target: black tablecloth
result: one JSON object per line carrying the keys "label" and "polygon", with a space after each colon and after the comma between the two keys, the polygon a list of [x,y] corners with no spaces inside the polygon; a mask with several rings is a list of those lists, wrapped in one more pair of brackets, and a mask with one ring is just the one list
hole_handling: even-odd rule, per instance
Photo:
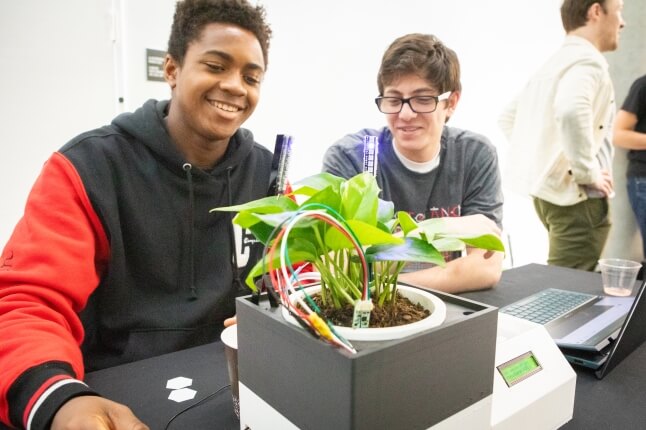
{"label": "black tablecloth", "polygon": [[[86,381],[106,397],[126,404],[154,430],[163,429],[172,417],[182,410],[229,384],[223,346],[220,342],[88,374]],[[602,380],[597,380],[591,371],[576,368],[577,378],[574,419],[563,428],[570,429],[646,429],[646,343],[637,350]],[[601,293],[601,282],[599,274],[536,264],[532,264],[505,271],[501,281],[494,289],[464,294],[468,298],[499,307],[506,305],[544,288],[550,287]],[[232,403],[229,389],[224,389],[221,393],[177,417],[170,425],[170,429],[235,429],[240,426],[232,411]],[[190,388],[197,391],[196,398],[177,404],[167,398],[171,390],[165,387],[167,380],[179,376],[193,379]]]}
{"label": "black tablecloth", "polygon": [[[597,380],[592,370],[575,367],[577,378],[573,420],[561,428],[568,429],[646,429],[646,344],[643,344],[601,380]],[[531,264],[505,271],[500,282],[494,289],[464,294],[468,298],[499,307],[504,306],[545,288],[558,288],[586,292],[594,294],[602,294],[601,274],[551,266]]]}
{"label": "black tablecloth", "polygon": [[[223,345],[220,341],[202,346],[116,367],[93,372],[86,376],[87,383],[106,397],[129,406],[137,416],[153,430],[164,429],[168,423],[175,415],[219,390],[220,393],[176,417],[168,428],[177,430],[182,429],[239,429],[239,422],[234,414],[226,362]],[[167,387],[168,379],[183,377],[193,380],[188,388],[197,391],[195,398],[178,403],[168,398],[172,390]]]}

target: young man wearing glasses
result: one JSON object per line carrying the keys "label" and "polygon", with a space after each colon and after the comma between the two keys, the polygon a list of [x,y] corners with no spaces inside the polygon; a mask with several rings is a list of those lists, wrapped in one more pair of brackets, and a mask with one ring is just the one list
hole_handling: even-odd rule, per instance
{"label": "young man wearing glasses", "polygon": [[[408,211],[417,221],[429,218],[442,218],[446,228],[456,232],[491,233],[500,235],[503,202],[496,150],[485,137],[445,125],[457,106],[461,90],[459,62],[455,53],[433,35],[409,34],[396,39],[385,52],[378,75],[379,97],[375,99],[378,109],[385,114],[387,126],[379,130],[367,129],[346,136],[329,148],[324,157],[323,170],[341,177],[349,178],[363,171],[364,136],[376,136],[379,142],[377,160],[377,180],[382,190],[382,199],[393,201],[396,210]],[[464,256],[450,260],[445,267],[413,267],[399,277],[402,281],[449,292],[458,292],[492,287],[500,278],[503,257],[501,253],[468,248]]]}

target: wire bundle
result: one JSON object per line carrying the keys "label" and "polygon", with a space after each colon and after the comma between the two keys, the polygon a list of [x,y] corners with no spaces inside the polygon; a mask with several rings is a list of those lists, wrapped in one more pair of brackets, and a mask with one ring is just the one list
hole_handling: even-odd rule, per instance
{"label": "wire bundle", "polygon": [[[335,346],[339,347],[356,354],[354,347],[335,330],[332,324],[321,315],[321,311],[303,287],[303,281],[321,281],[320,273],[312,272],[302,273],[300,269],[294,269],[288,255],[287,244],[290,233],[297,224],[309,218],[313,218],[339,231],[345,238],[349,240],[360,261],[363,275],[362,300],[370,300],[370,295],[368,277],[368,267],[362,247],[352,230],[338,213],[325,205],[313,204],[304,206],[290,218],[276,227],[271,235],[266,248],[264,261],[268,263],[268,271],[273,289],[278,293],[281,302],[298,321],[324,340]],[[273,267],[277,251],[279,255],[280,267]],[[315,210],[304,210],[307,208],[318,207],[323,209]]]}

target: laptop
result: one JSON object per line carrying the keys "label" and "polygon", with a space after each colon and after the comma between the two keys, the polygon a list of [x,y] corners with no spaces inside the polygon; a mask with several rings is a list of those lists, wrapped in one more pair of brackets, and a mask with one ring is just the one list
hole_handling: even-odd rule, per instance
{"label": "laptop", "polygon": [[616,297],[602,296],[557,289],[547,289],[500,309],[500,311],[544,325],[570,363],[596,369],[597,378],[601,378],[646,340],[646,300],[645,295],[646,281],[640,286],[636,297]]}
{"label": "laptop", "polygon": [[643,343],[646,339],[646,281],[644,281],[641,286],[629,311],[623,323],[617,338],[613,340],[609,346],[598,352],[592,352],[577,350],[573,350],[566,348],[561,348],[562,352],[571,363],[595,369],[595,374],[598,379],[601,379]]}

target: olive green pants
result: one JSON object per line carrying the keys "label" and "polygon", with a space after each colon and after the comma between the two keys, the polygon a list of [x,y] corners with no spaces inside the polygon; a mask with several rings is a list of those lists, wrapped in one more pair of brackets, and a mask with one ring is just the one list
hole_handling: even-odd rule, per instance
{"label": "olive green pants", "polygon": [[592,198],[570,206],[558,206],[538,198],[534,198],[534,206],[538,216],[548,232],[549,244],[548,264],[591,271],[595,269],[606,241],[610,227],[607,198]]}

